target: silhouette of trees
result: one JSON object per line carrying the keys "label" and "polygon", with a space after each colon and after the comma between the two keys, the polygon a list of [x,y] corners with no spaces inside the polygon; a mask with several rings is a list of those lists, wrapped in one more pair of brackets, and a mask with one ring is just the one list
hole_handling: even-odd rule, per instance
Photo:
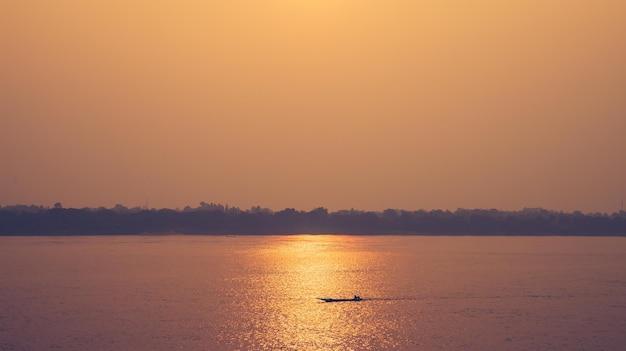
{"label": "silhouette of trees", "polygon": [[307,212],[289,208],[277,212],[258,206],[245,210],[225,205],[201,202],[197,208],[186,207],[182,210],[128,208],[118,204],[112,208],[84,209],[64,208],[59,204],[52,208],[30,205],[20,205],[0,207],[0,235],[62,235],[168,233],[209,234],[287,234],[310,233],[349,234],[379,234],[480,235],[573,235],[626,236],[626,212],[622,211],[610,215],[601,213],[585,214],[580,212],[566,213],[534,208],[527,208],[520,211],[505,211],[478,209],[459,209],[453,212],[438,210],[427,211],[423,210],[415,211],[388,209],[381,212],[361,211],[352,209],[329,212],[326,208],[320,207]]}

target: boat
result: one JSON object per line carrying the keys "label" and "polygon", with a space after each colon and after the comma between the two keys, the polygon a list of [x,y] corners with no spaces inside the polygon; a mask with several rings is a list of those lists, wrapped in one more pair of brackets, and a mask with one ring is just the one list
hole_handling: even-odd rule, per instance
{"label": "boat", "polygon": [[355,302],[364,300],[359,296],[358,295],[354,295],[354,297],[349,299],[341,298],[337,299],[333,298],[318,298],[321,300],[325,302]]}

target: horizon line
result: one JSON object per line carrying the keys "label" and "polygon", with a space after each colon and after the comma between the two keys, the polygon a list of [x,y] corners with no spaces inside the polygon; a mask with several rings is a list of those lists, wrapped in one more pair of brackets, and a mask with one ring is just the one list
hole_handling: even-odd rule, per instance
{"label": "horizon line", "polygon": [[110,207],[103,206],[89,207],[91,206],[75,207],[74,206],[64,207],[60,201],[51,206],[49,205],[25,204],[21,203],[9,205],[4,205],[0,204],[0,210],[13,207],[33,207],[47,209],[68,209],[85,210],[83,209],[98,210],[103,209],[112,210],[119,209],[147,211],[170,210],[180,212],[195,210],[202,210],[206,211],[215,210],[235,210],[245,212],[269,211],[273,213],[289,210],[294,210],[298,212],[311,212],[322,209],[330,213],[337,213],[347,211],[370,213],[382,213],[386,211],[391,210],[398,212],[448,212],[453,213],[461,211],[495,211],[505,213],[532,212],[545,212],[569,214],[579,213],[587,215],[595,215],[600,214],[604,215],[619,214],[624,212],[624,208],[612,212],[594,211],[584,212],[580,210],[567,211],[540,207],[524,207],[520,209],[508,210],[493,208],[486,208],[476,207],[472,208],[458,207],[455,210],[438,208],[426,209],[423,208],[412,210],[401,208],[388,208],[377,210],[366,210],[354,207],[331,210],[324,206],[318,206],[308,210],[300,209],[293,207],[287,207],[280,209],[274,209],[257,205],[244,208],[227,204],[215,203],[208,203],[201,201],[196,208],[186,204],[182,209],[179,207],[162,207],[134,206],[130,207],[118,203]]}

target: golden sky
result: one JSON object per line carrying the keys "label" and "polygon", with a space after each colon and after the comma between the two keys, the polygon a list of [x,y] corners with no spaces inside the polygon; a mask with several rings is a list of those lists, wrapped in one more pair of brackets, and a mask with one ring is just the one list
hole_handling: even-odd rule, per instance
{"label": "golden sky", "polygon": [[491,208],[510,210],[533,207],[570,211],[614,212],[626,195],[626,0],[475,0],[259,0],[167,1],[163,0],[55,1],[8,0],[0,2],[0,205],[63,203],[64,207],[143,205],[147,197],[151,207],[195,207],[200,201],[224,203],[245,208],[256,205],[278,209],[293,207],[306,210],[316,207],[380,210],[387,208],[422,209]]}

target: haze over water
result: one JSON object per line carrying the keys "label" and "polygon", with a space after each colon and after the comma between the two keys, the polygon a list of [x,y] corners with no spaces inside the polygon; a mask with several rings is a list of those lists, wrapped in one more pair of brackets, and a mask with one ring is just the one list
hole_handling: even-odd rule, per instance
{"label": "haze over water", "polygon": [[[291,236],[241,236],[237,237],[191,236],[0,237],[0,350],[140,350],[278,350],[622,350],[626,342],[626,240],[622,238],[561,237],[432,237],[295,235]],[[352,297],[355,293],[365,298],[363,302],[323,303],[319,297]]]}

